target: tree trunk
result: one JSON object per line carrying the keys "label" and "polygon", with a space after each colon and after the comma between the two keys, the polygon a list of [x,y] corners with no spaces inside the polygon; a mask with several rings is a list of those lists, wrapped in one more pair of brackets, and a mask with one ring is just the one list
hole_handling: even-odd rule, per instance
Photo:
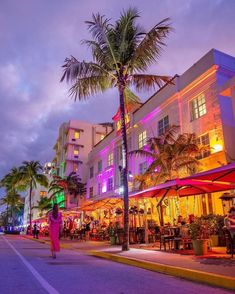
{"label": "tree trunk", "polygon": [[122,250],[125,251],[129,250],[129,205],[128,184],[128,172],[127,151],[128,153],[127,146],[127,137],[126,133],[125,116],[124,92],[124,87],[120,86],[119,88],[120,100],[120,104],[121,124],[122,144],[123,156],[124,160],[123,164],[124,164],[122,171],[123,181],[123,187],[124,207],[124,238],[122,246]]}
{"label": "tree trunk", "polygon": [[32,179],[30,182],[29,198],[29,212],[30,228],[30,235],[32,235]]}

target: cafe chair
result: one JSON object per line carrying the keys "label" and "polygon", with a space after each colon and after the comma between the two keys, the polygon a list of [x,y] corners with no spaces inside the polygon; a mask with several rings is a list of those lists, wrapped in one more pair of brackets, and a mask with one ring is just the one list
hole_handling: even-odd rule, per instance
{"label": "cafe chair", "polygon": [[233,258],[235,243],[235,238],[232,238],[232,236],[229,230],[225,228],[223,230],[225,236],[227,251],[228,254],[231,254],[232,259]]}
{"label": "cafe chair", "polygon": [[174,237],[174,235],[171,235],[169,230],[168,230],[164,228],[161,230],[160,231],[160,240],[159,238],[160,244],[160,250],[162,249],[162,245],[163,247],[166,252],[166,248],[168,244],[168,249],[171,250],[172,248]]}

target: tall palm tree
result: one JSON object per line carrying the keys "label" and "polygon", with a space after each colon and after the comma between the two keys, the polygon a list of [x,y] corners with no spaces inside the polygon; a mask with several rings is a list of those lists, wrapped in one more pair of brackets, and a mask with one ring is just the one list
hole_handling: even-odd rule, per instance
{"label": "tall palm tree", "polygon": [[122,246],[122,250],[129,250],[129,202],[128,191],[127,140],[125,120],[126,107],[126,103],[132,101],[138,102],[138,97],[131,92],[130,87],[134,87],[138,90],[145,90],[154,89],[161,86],[170,80],[167,76],[163,76],[148,74],[144,74],[148,67],[159,58],[161,51],[165,44],[164,41],[171,30],[168,17],[157,24],[148,32],[135,23],[139,15],[135,8],[130,8],[124,11],[116,22],[113,25],[110,20],[99,14],[93,15],[91,21],[85,21],[93,39],[82,41],[91,49],[93,60],[92,62],[78,61],[75,57],[65,58],[64,71],[61,81],[66,80],[72,83],[70,90],[70,94],[77,100],[82,100],[113,87],[118,88],[121,120],[122,148],[124,161],[122,171],[124,191],[124,241]]}
{"label": "tall palm tree", "polygon": [[165,133],[158,137],[153,137],[148,139],[145,149],[134,150],[128,153],[131,157],[132,155],[145,157],[150,159],[150,163],[146,171],[143,175],[138,176],[137,179],[140,183],[140,189],[147,188],[156,184],[167,180],[171,180],[180,176],[193,173],[197,167],[200,163],[197,157],[201,152],[204,147],[200,146],[197,141],[195,134],[187,133],[179,134],[176,137],[179,127],[177,126],[171,126]]}
{"label": "tall palm tree", "polygon": [[47,177],[43,174],[42,175],[43,168],[39,162],[40,161],[24,161],[21,167],[20,168],[21,176],[21,180],[23,184],[24,184],[26,189],[29,189],[29,211],[30,227],[32,230],[32,194],[33,188],[36,188],[38,184],[43,186],[46,187],[48,186],[48,181]]}

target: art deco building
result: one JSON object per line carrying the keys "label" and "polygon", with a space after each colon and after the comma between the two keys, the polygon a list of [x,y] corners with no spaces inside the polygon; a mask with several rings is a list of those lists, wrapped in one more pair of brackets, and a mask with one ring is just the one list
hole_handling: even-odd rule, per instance
{"label": "art deco building", "polygon": [[[209,146],[209,150],[201,154],[200,159],[201,164],[200,170],[208,170],[226,164],[235,158],[235,58],[219,51],[212,49],[197,62],[181,75],[175,75],[173,82],[163,87],[138,108],[131,111],[126,118],[128,146],[129,151],[145,147],[147,138],[160,135],[171,125],[180,125],[180,133],[195,133],[200,144]],[[113,118],[115,129],[101,141],[95,145],[89,155],[88,167],[87,194],[87,199],[100,199],[122,194],[121,170],[122,166],[122,155],[119,112]],[[222,213],[222,207],[221,202],[218,198],[222,193],[216,195],[206,194],[196,197],[191,197],[187,213],[203,214],[212,213]],[[144,173],[150,163],[144,158],[129,158],[129,191],[137,189],[133,180],[133,176]],[[177,213],[172,210],[166,202],[166,213],[173,218]],[[176,206],[173,202],[171,206]]]}

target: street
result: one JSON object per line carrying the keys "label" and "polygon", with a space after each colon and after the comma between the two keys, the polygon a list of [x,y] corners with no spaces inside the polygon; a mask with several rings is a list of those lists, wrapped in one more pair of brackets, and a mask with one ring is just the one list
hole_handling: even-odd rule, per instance
{"label": "street", "polygon": [[53,260],[50,256],[49,246],[23,238],[22,236],[12,236],[0,235],[0,270],[1,274],[0,279],[0,293],[3,294],[25,293],[23,294],[44,293],[105,293],[119,294],[158,293],[170,294],[197,293],[205,293],[209,294],[226,293],[232,292],[199,284],[145,270],[138,268],[109,261],[89,256],[80,251],[68,250],[62,249],[57,258]]}

